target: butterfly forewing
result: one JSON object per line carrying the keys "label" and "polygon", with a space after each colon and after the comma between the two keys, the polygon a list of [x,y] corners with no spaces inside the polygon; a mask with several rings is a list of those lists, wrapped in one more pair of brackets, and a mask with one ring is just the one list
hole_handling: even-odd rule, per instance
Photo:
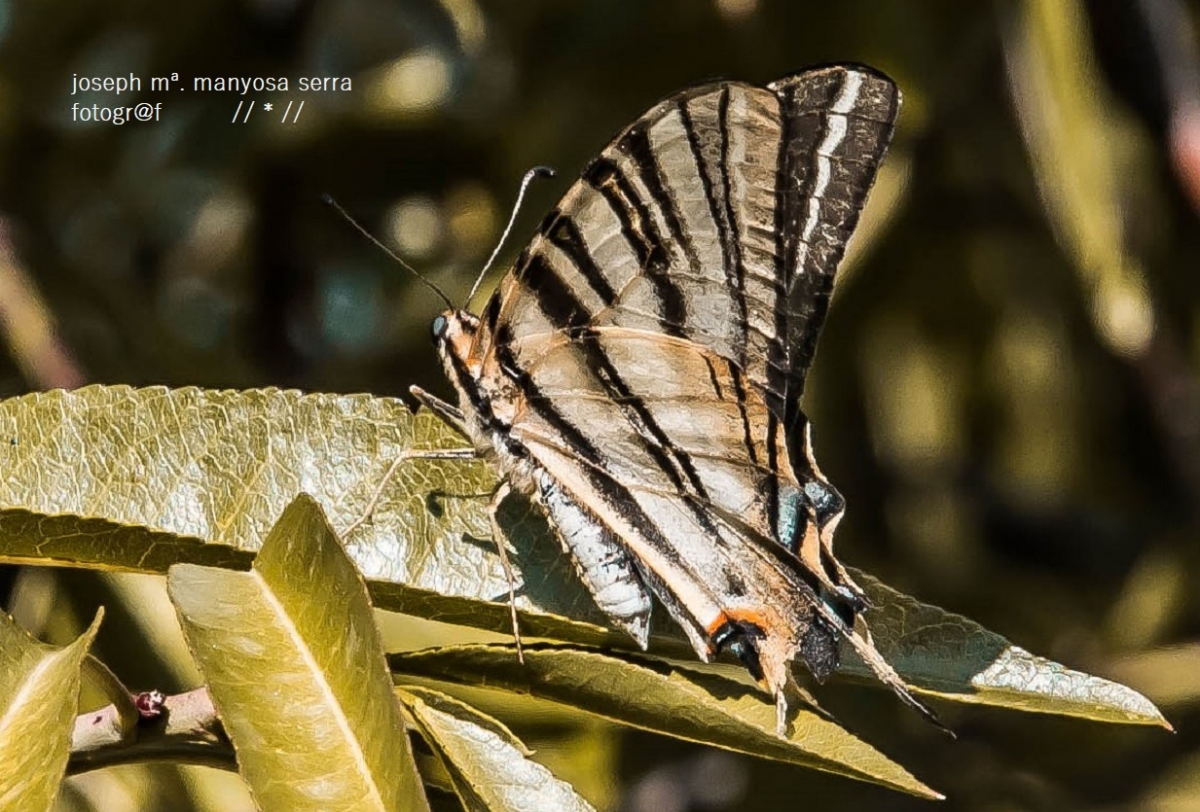
{"label": "butterfly forewing", "polygon": [[[623,132],[593,161],[547,219],[514,268],[516,278],[552,274],[573,293],[586,323],[644,329],[693,340],[738,363],[781,419],[786,403],[799,399],[832,288],[835,272],[892,133],[900,97],[891,81],[866,69],[835,67],[800,73],[764,88],[729,81],[690,89],[660,103]],[[486,348],[502,309],[515,334],[546,327],[526,315],[521,298],[503,290],[490,307],[477,343]]]}
{"label": "butterfly forewing", "polygon": [[659,597],[704,659],[729,646],[783,703],[792,659],[801,658],[820,679],[836,666],[838,637],[846,638],[885,681],[912,702],[899,679],[855,626],[865,603],[832,553],[832,532],[841,516],[841,498],[817,470],[799,400],[839,260],[891,135],[899,97],[891,81],[867,69],[839,66],[796,74],[765,88],[725,81],[684,91],[658,104],[617,137],[571,187],[478,318],[449,312],[438,346],[475,443],[498,460],[503,476],[539,499],[601,608],[644,645],[652,593]]}
{"label": "butterfly forewing", "polygon": [[834,68],[791,76],[768,85],[780,100],[784,129],[777,237],[787,302],[777,310],[786,325],[781,349],[787,359],[786,398],[791,408],[796,409],[825,315],[835,274],[892,135],[900,103],[899,92],[891,81],[867,69]]}

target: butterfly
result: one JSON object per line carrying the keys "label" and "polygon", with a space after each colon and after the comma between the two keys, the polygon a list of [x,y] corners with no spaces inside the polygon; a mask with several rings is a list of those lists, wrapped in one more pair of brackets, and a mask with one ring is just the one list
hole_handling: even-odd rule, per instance
{"label": "butterfly", "polygon": [[878,652],[865,625],[868,599],[834,554],[833,539],[845,501],[818,469],[800,399],[841,257],[892,135],[901,97],[893,81],[868,67],[836,65],[794,73],[764,87],[722,81],[687,89],[663,100],[627,127],[590,164],[544,221],[479,315],[451,307],[431,323],[441,365],[459,397],[456,407],[414,386],[413,395],[470,440],[476,452],[494,463],[502,479],[492,509],[513,490],[530,495],[545,513],[597,605],[644,649],[648,645],[653,599],[658,598],[705,662],[728,649],[776,700],[781,733],[786,727],[788,699],[799,691],[791,669],[797,659],[821,682],[839,666],[839,643],[847,641],[883,683],[928,718],[934,718]]}

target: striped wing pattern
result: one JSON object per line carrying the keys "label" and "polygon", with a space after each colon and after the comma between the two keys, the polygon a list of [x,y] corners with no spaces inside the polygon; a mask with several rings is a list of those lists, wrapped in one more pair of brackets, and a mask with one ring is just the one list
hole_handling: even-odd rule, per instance
{"label": "striped wing pattern", "polygon": [[[637,564],[636,574],[657,593],[704,657],[712,655],[716,638],[745,628],[772,629],[766,644],[780,648],[774,659],[759,650],[757,669],[777,667],[772,684],[783,684],[783,670],[811,623],[811,604],[821,586],[818,578],[765,533],[766,499],[759,486],[770,474],[745,458],[746,426],[761,425],[767,412],[762,400],[739,392],[741,373],[718,356],[696,343],[625,328],[596,328],[576,338],[560,333],[539,334],[509,345],[516,357],[531,361],[516,380],[522,402],[511,435],[568,493],[581,494],[595,517],[625,543]],[[581,345],[599,368],[594,373],[630,394],[614,396],[594,389],[593,373],[576,365]],[[748,441],[761,459],[769,456],[761,436]],[[574,430],[580,425],[592,428],[586,435]]]}
{"label": "striped wing pattern", "polygon": [[[764,88],[729,81],[695,88],[661,102],[615,139],[587,169],[548,217],[507,281],[508,286],[534,285],[549,272],[572,290],[592,325],[645,329],[692,340],[737,363],[780,419],[794,414],[824,317],[836,270],[890,138],[899,103],[898,91],[888,79],[867,70],[836,67],[794,75]],[[499,314],[519,332],[546,328],[516,291],[501,290],[491,303],[479,344],[486,347]]]}
{"label": "striped wing pattern", "polygon": [[601,608],[645,646],[653,592],[685,631],[702,659],[730,647],[776,696],[783,714],[792,661],[799,656],[821,680],[836,667],[838,639],[845,638],[901,697],[920,707],[874,648],[859,615],[866,601],[832,554],[832,533],[842,514],[842,499],[817,469],[799,400],[837,267],[891,135],[900,97],[893,83],[867,68],[837,66],[795,74],[764,88],[726,81],[694,88],[664,100],[628,127],[592,162],[550,215],[479,317],[453,310],[434,328],[445,368],[459,392],[467,430],[478,447],[495,455],[509,481],[538,498]]}

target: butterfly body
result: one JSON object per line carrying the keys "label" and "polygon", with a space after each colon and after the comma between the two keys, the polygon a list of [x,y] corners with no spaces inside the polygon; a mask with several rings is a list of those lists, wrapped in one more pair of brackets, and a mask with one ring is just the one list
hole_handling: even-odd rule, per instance
{"label": "butterfly body", "polygon": [[867,599],[833,554],[832,539],[845,503],[816,465],[799,399],[840,257],[891,134],[900,98],[892,82],[867,68],[837,66],[796,74],[764,88],[729,82],[698,87],[667,99],[635,121],[594,160],[550,215],[480,315],[447,310],[432,325],[439,357],[459,397],[459,409],[422,397],[467,435],[512,487],[537,499],[600,608],[644,648],[648,642],[653,594],[665,606],[703,660],[730,649],[777,699],[782,726],[796,658],[821,681],[838,667],[840,641],[846,640],[901,697],[927,713],[875,649],[863,622]]}

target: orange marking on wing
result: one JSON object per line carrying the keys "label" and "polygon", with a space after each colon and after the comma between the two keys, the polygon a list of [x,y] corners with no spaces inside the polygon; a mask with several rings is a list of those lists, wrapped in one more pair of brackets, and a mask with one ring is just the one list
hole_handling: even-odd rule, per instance
{"label": "orange marking on wing", "polygon": [[756,627],[765,635],[770,635],[776,632],[784,620],[778,613],[771,611],[760,611],[748,608],[739,608],[723,611],[712,624],[705,629],[710,640],[722,627],[731,622]]}
{"label": "orange marking on wing", "polygon": [[722,611],[716,618],[705,630],[708,637],[710,639],[716,635],[724,626],[730,622],[730,618]]}
{"label": "orange marking on wing", "polygon": [[751,609],[744,608],[728,613],[731,620],[742,624],[751,625],[759,629],[764,633],[769,633],[772,623],[766,614]]}

